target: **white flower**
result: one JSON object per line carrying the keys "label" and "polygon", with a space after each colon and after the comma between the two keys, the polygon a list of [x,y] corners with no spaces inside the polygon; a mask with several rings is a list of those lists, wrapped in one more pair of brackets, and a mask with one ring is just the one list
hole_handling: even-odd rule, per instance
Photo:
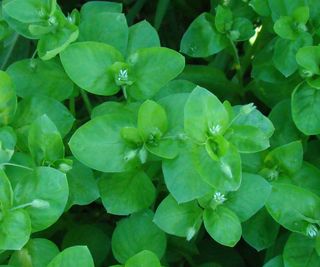
{"label": "white flower", "polygon": [[127,69],[120,69],[119,73],[118,74],[117,80],[120,81],[127,81],[128,79],[128,73]]}
{"label": "white flower", "polygon": [[225,195],[218,191],[219,192],[217,192],[213,195],[213,199],[216,203],[220,204],[224,203],[227,199],[226,199]]}
{"label": "white flower", "polygon": [[279,172],[276,170],[270,170],[270,172],[268,174],[268,179],[272,181],[277,179],[279,175]]}
{"label": "white flower", "polygon": [[219,125],[215,125],[209,128],[210,132],[212,135],[216,135],[220,133],[218,132],[220,132],[222,128],[221,125],[217,124]]}

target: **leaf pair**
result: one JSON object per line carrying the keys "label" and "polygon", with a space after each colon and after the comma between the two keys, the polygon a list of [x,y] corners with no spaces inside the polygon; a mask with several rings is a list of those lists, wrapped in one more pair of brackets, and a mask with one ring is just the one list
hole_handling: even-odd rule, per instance
{"label": "leaf pair", "polygon": [[168,129],[167,122],[167,117],[164,109],[158,104],[147,99],[139,108],[138,117],[136,123],[134,116],[130,115],[123,109],[123,113],[105,115],[96,117],[77,130],[70,141],[70,147],[75,157],[85,164],[95,169],[106,172],[121,172],[128,171],[146,162],[148,153],[165,158],[172,158],[176,156],[178,152],[174,141],[172,138],[165,135]]}
{"label": "leaf pair", "polygon": [[39,39],[37,47],[37,52],[41,59],[46,60],[53,58],[68,46],[72,42],[78,38],[78,27],[65,17],[59,6],[57,4],[55,0],[47,0],[43,1],[39,0],[8,0],[3,3],[3,16],[11,27],[21,34],[32,39]]}
{"label": "leaf pair", "polygon": [[242,17],[233,18],[232,11],[227,7],[221,6],[219,5],[216,10],[216,17],[208,13],[204,13],[198,16],[191,24],[183,36],[180,45],[180,51],[192,57],[207,57],[218,53],[229,46],[230,42],[247,40],[254,35],[253,25],[251,21],[246,18]]}
{"label": "leaf pair", "polygon": [[244,174],[242,183],[238,191],[229,193],[225,195],[220,192],[211,193],[198,200],[199,204],[204,208],[204,210],[199,207],[197,201],[194,201],[178,204],[174,198],[170,195],[163,200],[158,207],[153,221],[163,230],[168,233],[178,236],[185,237],[189,240],[198,232],[203,220],[205,228],[214,240],[226,246],[234,246],[239,240],[241,236],[241,222],[248,220],[252,216],[260,209],[262,208],[271,191],[270,185],[260,176],[251,174]]}
{"label": "leaf pair", "polygon": [[100,95],[112,95],[118,92],[122,86],[126,89],[125,93],[129,96],[137,100],[142,100],[150,98],[163,86],[178,75],[184,67],[184,58],[176,52],[167,48],[142,48],[132,54],[125,60],[120,52],[115,48],[106,44],[90,41],[76,43],[67,48],[61,55],[61,61],[69,77],[80,87],[89,92]]}
{"label": "leaf pair", "polygon": [[0,197],[1,231],[0,233],[1,237],[0,247],[4,250],[17,250],[22,248],[29,239],[31,233],[42,230],[53,224],[59,218],[63,212],[68,198],[68,186],[66,178],[64,174],[54,169],[47,167],[39,167],[29,172],[28,175],[20,177],[20,181],[16,185],[13,191],[8,178],[2,169],[0,173],[1,187]]}

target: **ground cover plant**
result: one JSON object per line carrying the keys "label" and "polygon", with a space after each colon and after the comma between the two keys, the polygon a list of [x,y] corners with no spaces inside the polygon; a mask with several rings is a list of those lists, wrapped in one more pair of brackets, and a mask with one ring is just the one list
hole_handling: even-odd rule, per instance
{"label": "ground cover plant", "polygon": [[143,0],[118,2],[98,1],[2,0],[0,13],[0,266],[17,267],[122,267],[247,267],[320,267],[320,68],[320,2],[315,0],[241,0],[209,1],[168,0],[148,1]]}

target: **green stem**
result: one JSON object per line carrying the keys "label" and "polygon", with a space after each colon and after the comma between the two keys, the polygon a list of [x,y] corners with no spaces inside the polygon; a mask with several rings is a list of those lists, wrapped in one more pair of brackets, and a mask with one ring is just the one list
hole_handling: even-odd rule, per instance
{"label": "green stem", "polygon": [[147,1],[148,0],[137,0],[133,6],[130,10],[127,15],[127,19],[128,25],[132,25],[137,15],[143,7]]}
{"label": "green stem", "polygon": [[242,72],[240,60],[237,48],[235,44],[231,38],[229,38],[229,39],[233,53],[236,64],[235,69],[236,67],[236,73],[238,80],[239,83],[242,88],[243,84]]}
{"label": "green stem", "polygon": [[0,165],[1,166],[10,166],[22,168],[28,170],[33,171],[33,169],[23,165],[11,163],[4,163]]}
{"label": "green stem", "polygon": [[70,97],[69,102],[69,107],[70,111],[73,115],[74,116],[76,115],[75,106],[75,99],[74,97]]}
{"label": "green stem", "polygon": [[89,98],[87,92],[82,89],[80,89],[80,93],[84,102],[86,108],[89,114],[91,114],[92,110],[92,105]]}
{"label": "green stem", "polygon": [[261,44],[261,40],[265,40],[266,33],[268,33],[265,30],[265,26],[262,26],[261,30],[259,32],[255,41],[247,50],[241,61],[242,76],[245,75],[246,72],[252,62],[252,58],[255,54],[258,49],[260,48]]}

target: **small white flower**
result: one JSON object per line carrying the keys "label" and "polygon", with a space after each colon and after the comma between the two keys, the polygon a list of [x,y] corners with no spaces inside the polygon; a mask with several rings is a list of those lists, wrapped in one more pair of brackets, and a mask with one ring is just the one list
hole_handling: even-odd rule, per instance
{"label": "small white flower", "polygon": [[274,170],[270,170],[270,172],[268,174],[268,179],[272,181],[277,179],[279,175],[279,172],[277,170],[273,169]]}
{"label": "small white flower", "polygon": [[213,199],[217,204],[221,204],[223,203],[227,200],[225,196],[225,195],[218,191],[219,192],[217,192],[213,195]]}
{"label": "small white flower", "polygon": [[244,105],[242,106],[240,110],[241,113],[245,115],[247,115],[251,113],[255,108],[256,110],[256,106],[252,103],[248,103],[250,104]]}
{"label": "small white flower", "polygon": [[218,132],[220,132],[222,128],[221,125],[217,124],[219,125],[215,125],[209,128],[210,132],[212,135],[216,135],[220,133]]}
{"label": "small white flower", "polygon": [[121,69],[118,74],[118,78],[117,76],[118,81],[127,81],[128,79],[128,73],[127,69]]}
{"label": "small white flower", "polygon": [[312,238],[316,237],[318,233],[318,229],[315,225],[311,224],[309,224],[306,230],[307,235]]}

